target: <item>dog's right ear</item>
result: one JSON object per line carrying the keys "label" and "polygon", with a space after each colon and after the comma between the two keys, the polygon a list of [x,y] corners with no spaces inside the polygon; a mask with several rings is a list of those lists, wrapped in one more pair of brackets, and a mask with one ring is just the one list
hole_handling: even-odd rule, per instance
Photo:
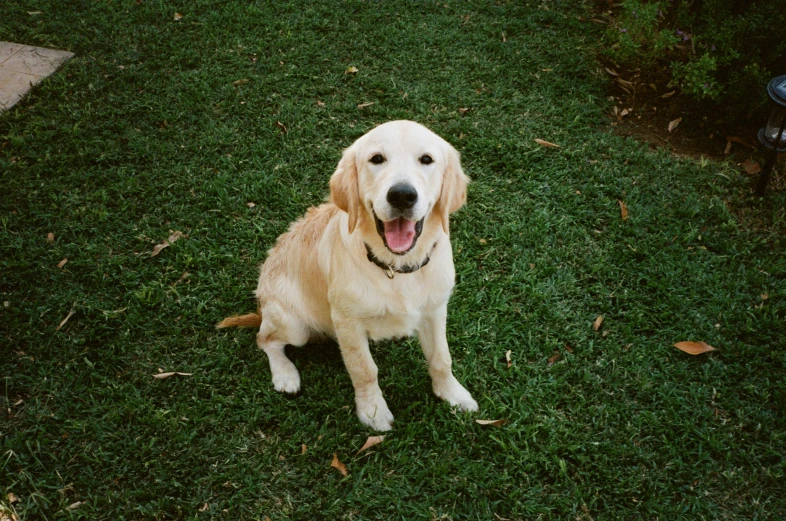
{"label": "dog's right ear", "polygon": [[348,230],[351,234],[356,227],[359,216],[359,204],[358,175],[355,155],[355,147],[351,146],[344,151],[336,169],[330,180],[330,200],[340,209],[346,212],[349,216],[348,223]]}

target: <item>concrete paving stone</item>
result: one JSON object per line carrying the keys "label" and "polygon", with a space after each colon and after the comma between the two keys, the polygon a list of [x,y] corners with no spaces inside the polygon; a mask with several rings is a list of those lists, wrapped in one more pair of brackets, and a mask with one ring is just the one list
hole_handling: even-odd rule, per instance
{"label": "concrete paving stone", "polygon": [[59,50],[36,47],[24,46],[0,64],[0,68],[20,73],[31,74],[42,77],[47,76],[53,72],[65,61],[74,55],[73,53]]}
{"label": "concrete paving stone", "polygon": [[21,49],[29,46],[26,46],[9,42],[4,42],[0,41],[0,65],[17,52]]}
{"label": "concrete paving stone", "polygon": [[33,86],[41,81],[44,77],[35,75],[16,72],[5,70],[0,66],[0,111],[8,109],[19,101],[30,89]]}

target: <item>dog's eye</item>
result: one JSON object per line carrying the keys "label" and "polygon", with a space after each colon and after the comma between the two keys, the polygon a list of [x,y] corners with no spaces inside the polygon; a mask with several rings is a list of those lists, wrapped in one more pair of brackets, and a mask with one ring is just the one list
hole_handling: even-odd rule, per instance
{"label": "dog's eye", "polygon": [[370,162],[376,165],[378,165],[384,162],[385,158],[380,154],[375,154],[375,155],[371,157]]}
{"label": "dog's eye", "polygon": [[433,160],[431,156],[427,154],[424,154],[419,160],[421,164],[427,165],[432,164]]}

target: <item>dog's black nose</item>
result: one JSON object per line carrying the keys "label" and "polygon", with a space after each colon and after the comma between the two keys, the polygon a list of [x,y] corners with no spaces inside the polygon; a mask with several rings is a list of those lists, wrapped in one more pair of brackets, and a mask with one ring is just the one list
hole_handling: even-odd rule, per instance
{"label": "dog's black nose", "polygon": [[413,186],[403,183],[399,183],[390,188],[387,194],[387,201],[395,208],[401,210],[409,209],[416,203],[418,196],[417,192]]}

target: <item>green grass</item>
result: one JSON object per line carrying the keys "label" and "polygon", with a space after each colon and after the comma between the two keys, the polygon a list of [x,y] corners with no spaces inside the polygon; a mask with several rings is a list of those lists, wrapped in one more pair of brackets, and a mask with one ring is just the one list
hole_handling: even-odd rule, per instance
{"label": "green grass", "polygon": [[[591,16],[590,4],[565,0],[518,2],[216,2],[6,0],[0,7],[0,40],[67,49],[77,56],[12,110],[0,115],[0,405],[0,502],[10,491],[20,499],[13,506],[21,520],[48,519],[622,519],[783,519],[786,515],[786,341],[786,195],[776,191],[762,201],[749,196],[748,180],[732,165],[684,160],[608,132],[604,79],[594,59],[602,29],[577,18]],[[226,315],[251,311],[258,264],[288,224],[327,196],[327,182],[343,148],[378,123],[399,118],[418,120],[455,144],[472,179],[468,203],[451,224],[458,283],[449,308],[449,337],[457,376],[481,403],[478,415],[459,414],[435,398],[416,340],[374,346],[381,387],[396,418],[395,428],[378,447],[355,454],[370,433],[355,418],[351,383],[334,344],[289,351],[304,380],[302,395],[290,399],[273,391],[265,355],[255,349],[252,331],[216,331],[212,326]],[[705,340],[720,351],[694,358],[671,347],[680,340]],[[188,235],[154,258],[149,253],[172,229]],[[189,377],[153,380],[159,369],[194,373]],[[329,467],[334,452],[348,466],[348,478]],[[475,418],[510,420],[499,428],[478,426]],[[621,221],[617,200],[626,201],[631,218]],[[557,142],[560,149],[539,148],[533,138]],[[76,312],[59,332],[54,329],[73,307]],[[598,314],[606,318],[600,332],[590,327]]]}

